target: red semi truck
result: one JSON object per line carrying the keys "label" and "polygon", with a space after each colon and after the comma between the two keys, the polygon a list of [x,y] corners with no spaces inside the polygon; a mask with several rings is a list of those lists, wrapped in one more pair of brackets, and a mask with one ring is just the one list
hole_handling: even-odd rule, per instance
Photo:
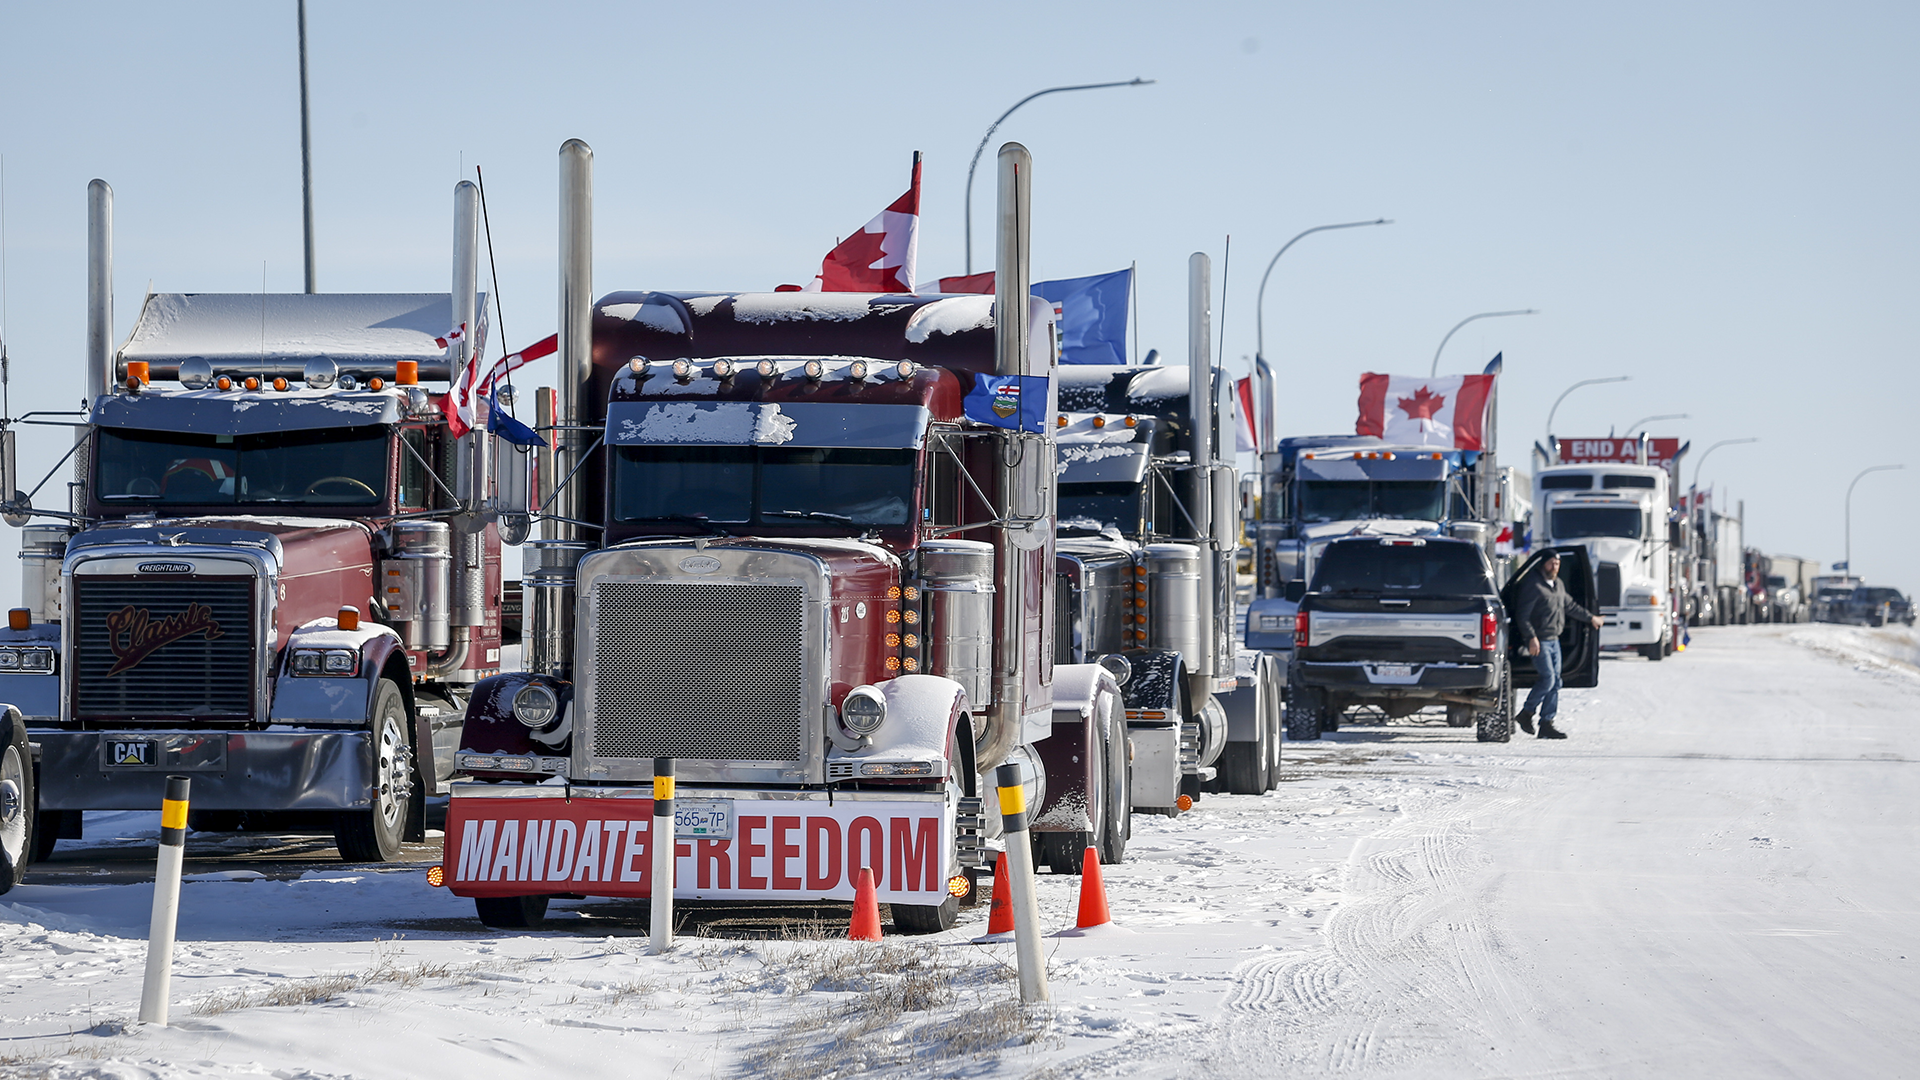
{"label": "red semi truck", "polygon": [[1049,305],[1028,295],[1026,151],[1012,143],[1001,151],[1000,293],[990,296],[615,291],[589,306],[589,150],[576,140],[563,147],[561,386],[546,425],[561,441],[550,475],[574,480],[542,500],[544,534],[524,561],[526,669],[476,686],[449,805],[443,881],[496,927],[537,924],[552,894],[650,897],[654,760],[675,761],[675,897],[799,902],[850,899],[864,867],[904,931],[947,928],[999,835],[998,810],[983,800],[994,766],[1023,762],[1037,846],[1096,847],[1107,862],[1122,858],[1131,814],[1126,713],[1116,677],[1097,663],[1057,663],[1052,347]]}
{"label": "red semi truck", "polygon": [[[447,380],[484,341],[484,298],[475,292],[477,203],[471,183],[457,187],[452,293],[283,295],[150,294],[126,343],[112,345],[111,188],[96,179],[90,190],[90,301],[86,412],[11,418],[4,422],[5,518],[24,529],[25,601],[0,642],[0,699],[21,713],[36,755],[38,817],[26,846],[43,859],[60,839],[80,838],[85,810],[157,809],[169,773],[191,777],[195,828],[329,829],[347,861],[393,860],[406,839],[424,839],[424,798],[451,776],[467,687],[500,669],[500,563],[484,431],[454,438],[443,406]],[[68,506],[42,507],[14,490],[14,437],[20,424],[67,425],[75,434],[75,472]]]}

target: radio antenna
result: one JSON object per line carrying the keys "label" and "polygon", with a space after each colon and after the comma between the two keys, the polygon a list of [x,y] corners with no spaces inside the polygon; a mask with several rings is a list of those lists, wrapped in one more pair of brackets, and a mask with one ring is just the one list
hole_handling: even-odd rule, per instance
{"label": "radio antenna", "polygon": [[[493,283],[492,300],[498,322],[498,334],[502,356],[507,356],[503,306],[500,300],[496,261],[494,256],[483,176],[481,166],[476,163],[476,177],[482,213],[483,227],[486,237],[490,271]],[[505,376],[510,386],[512,381],[510,371]],[[509,407],[510,414],[514,411],[515,403],[510,402]]]}
{"label": "radio antenna", "polygon": [[[7,350],[7,286],[5,228],[5,156],[0,154],[0,418],[10,417],[10,360]],[[10,498],[12,493],[7,491],[5,497]]]}

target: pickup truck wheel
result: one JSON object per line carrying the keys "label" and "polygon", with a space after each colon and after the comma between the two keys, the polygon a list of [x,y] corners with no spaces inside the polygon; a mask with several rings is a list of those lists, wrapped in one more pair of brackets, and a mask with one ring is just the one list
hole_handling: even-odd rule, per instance
{"label": "pickup truck wheel", "polygon": [[890,905],[895,927],[899,932],[909,934],[926,934],[940,932],[951,928],[957,920],[959,901],[956,897],[949,896],[938,905],[914,905],[894,904]]}
{"label": "pickup truck wheel", "polygon": [[1297,686],[1292,690],[1285,708],[1285,722],[1286,738],[1291,741],[1309,741],[1319,739],[1321,732],[1319,710],[1323,699],[1319,691]]}
{"label": "pickup truck wheel", "polygon": [[34,837],[35,800],[31,762],[24,723],[16,716],[9,716],[0,723],[0,771],[0,894],[7,892],[23,881],[35,848]]}
{"label": "pickup truck wheel", "polygon": [[539,927],[543,921],[550,897],[542,894],[501,897],[475,897],[476,914],[483,925],[498,929],[529,929]]}
{"label": "pickup truck wheel", "polygon": [[376,690],[372,722],[374,765],[372,804],[370,809],[340,812],[335,818],[335,837],[343,862],[389,862],[398,858],[418,784],[408,733],[411,726],[400,690],[391,680],[381,679]]}
{"label": "pickup truck wheel", "polygon": [[1512,677],[1510,669],[1502,673],[1497,703],[1493,708],[1476,716],[1476,739],[1480,742],[1494,742],[1505,743],[1510,741],[1512,728]]}

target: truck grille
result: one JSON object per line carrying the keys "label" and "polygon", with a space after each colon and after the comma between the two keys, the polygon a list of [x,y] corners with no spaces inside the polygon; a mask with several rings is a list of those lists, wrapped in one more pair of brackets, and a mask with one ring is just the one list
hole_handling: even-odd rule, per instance
{"label": "truck grille", "polygon": [[1618,563],[1602,562],[1598,564],[1597,578],[1598,602],[1601,607],[1618,607],[1621,601],[1621,572]]}
{"label": "truck grille", "polygon": [[805,590],[803,586],[714,582],[599,582],[595,587],[593,756],[607,758],[673,758],[737,761],[799,761],[806,757]]}
{"label": "truck grille", "polygon": [[71,671],[75,717],[123,721],[188,717],[246,717],[252,713],[254,688],[253,579],[232,577],[168,579],[80,576],[75,578],[74,653]]}

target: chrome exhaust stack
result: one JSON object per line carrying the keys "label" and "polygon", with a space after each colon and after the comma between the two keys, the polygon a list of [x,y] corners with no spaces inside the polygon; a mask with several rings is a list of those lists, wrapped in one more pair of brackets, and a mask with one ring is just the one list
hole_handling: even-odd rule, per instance
{"label": "chrome exhaust stack", "polygon": [[[579,463],[579,454],[585,444],[578,429],[585,423],[592,376],[591,339],[592,295],[592,149],[582,140],[570,139],[560,148],[560,187],[558,393],[556,422],[558,451],[555,467],[559,476],[567,476]],[[550,512],[555,518],[578,519],[578,502],[573,485],[568,485],[556,493]],[[553,540],[578,540],[577,526],[550,518],[545,521],[543,536]]]}
{"label": "chrome exhaust stack", "polygon": [[[1195,528],[1196,542],[1209,559],[1216,555],[1212,542],[1215,495],[1213,484],[1215,405],[1211,356],[1210,258],[1205,252],[1194,252],[1189,259],[1189,404],[1192,427],[1188,510]],[[1214,595],[1204,576],[1200,583],[1197,613],[1199,626],[1208,630],[1200,635],[1201,648],[1192,658],[1194,675],[1212,676],[1218,668],[1217,643],[1211,629],[1215,624]]]}
{"label": "chrome exhaust stack", "polygon": [[[999,482],[1003,521],[995,528],[997,620],[992,648],[993,700],[987,712],[987,727],[976,753],[976,766],[982,774],[1005,761],[1022,739],[1024,694],[1026,678],[1023,638],[1025,609],[1028,601],[1022,554],[1028,545],[1024,527],[1005,520],[1013,515],[1022,466],[1005,464],[1010,453],[1002,453]],[[1006,378],[1024,374],[1029,366],[1030,214],[1031,155],[1023,145],[1011,141],[999,148],[998,199],[994,316],[995,338],[995,374]],[[1020,433],[1011,431],[1004,434],[1010,452],[1021,445]]]}

